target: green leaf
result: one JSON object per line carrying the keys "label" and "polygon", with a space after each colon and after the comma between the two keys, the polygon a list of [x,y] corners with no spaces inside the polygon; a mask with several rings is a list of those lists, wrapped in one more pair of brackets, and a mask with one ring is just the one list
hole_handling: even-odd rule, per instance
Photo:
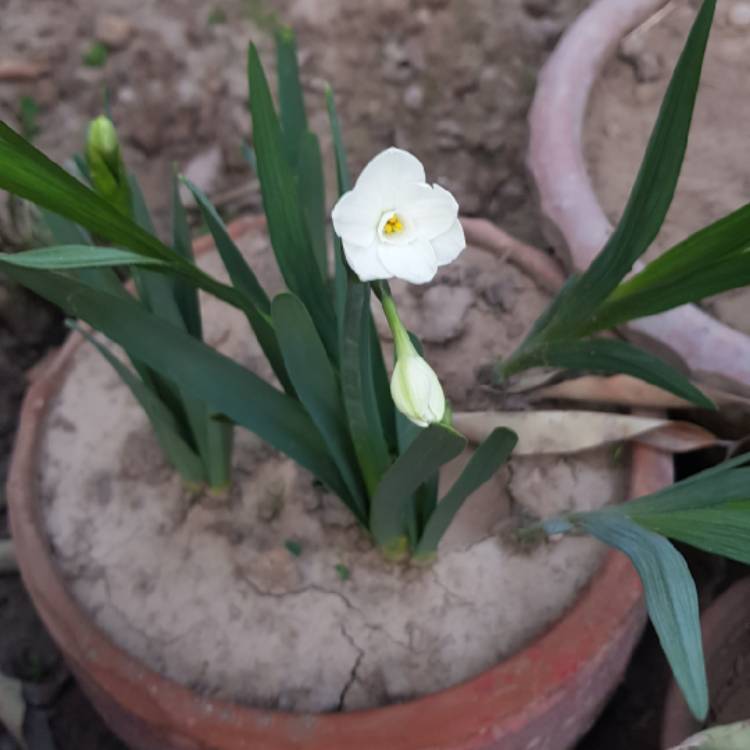
{"label": "green leaf", "polygon": [[[44,223],[51,235],[54,245],[93,245],[91,237],[84,229],[61,216],[45,209],[40,210]],[[124,294],[125,292],[118,276],[114,269],[99,268],[93,269],[81,269],[77,271],[77,276],[99,288],[117,294]]]}
{"label": "green leaf", "polygon": [[307,132],[303,136],[299,151],[298,181],[300,198],[308,232],[321,275],[327,279],[328,273],[326,233],[325,190],[322,160],[318,138],[312,132]]}
{"label": "green leaf", "polygon": [[351,189],[351,181],[347,163],[347,158],[344,146],[339,117],[336,108],[333,92],[330,86],[327,86],[325,90],[326,102],[330,124],[336,162],[336,169],[338,189],[339,196]]}
{"label": "green leaf", "polygon": [[253,136],[262,195],[272,245],[283,277],[289,289],[300,298],[312,317],[319,334],[330,356],[336,358],[338,345],[333,307],[310,242],[293,172],[283,152],[280,127],[255,45],[250,45],[248,60],[248,76],[250,88],[250,107],[253,126]]}
{"label": "green leaf", "polygon": [[[727,506],[721,506],[660,514],[653,513],[633,519],[640,525],[652,531],[693,546],[713,554],[721,555],[746,564],[750,564],[750,503],[745,503],[744,508]],[[750,495],[750,490],[745,494]]]}
{"label": "green leaf", "polygon": [[281,126],[284,149],[290,164],[295,170],[300,160],[300,148],[303,144],[303,139],[308,130],[303,93],[299,73],[296,41],[294,33],[289,27],[279,27],[275,33],[276,45],[278,86]]}
{"label": "green leaf", "polygon": [[546,343],[516,362],[517,368],[538,366],[557,367],[606,374],[621,373],[631,375],[670,392],[703,408],[715,409],[713,402],[698,389],[683,375],[656,357],[623,341],[612,339],[588,339],[581,341],[563,341]]}
{"label": "green leaf", "polygon": [[384,475],[372,500],[370,511],[370,530],[380,547],[387,548],[406,534],[406,511],[412,494],[438,471],[440,467],[460,454],[467,442],[463,436],[451,428],[441,424],[434,424],[421,431],[401,456],[395,461]]}
{"label": "green leaf", "polygon": [[501,427],[495,429],[477,448],[464,470],[446,495],[437,505],[427,522],[415,552],[415,557],[430,557],[437,552],[438,545],[448,527],[467,498],[494,475],[497,470],[506,462],[517,442],[517,435],[512,431]]}
{"label": "green leaf", "polygon": [[207,416],[206,427],[206,447],[202,455],[206,468],[209,486],[213,489],[221,491],[229,486],[231,479],[231,461],[234,433],[234,424],[224,419]]}
{"label": "green leaf", "polygon": [[232,288],[220,283],[177,255],[154,236],[140,227],[135,222],[112,206],[104,199],[45,156],[11,129],[6,123],[0,121],[0,188],[26,199],[83,227],[95,236],[144,256],[164,261],[171,265],[171,271],[180,274],[193,283],[229,303],[242,309],[246,303],[245,297]]}
{"label": "green leaf", "polygon": [[213,205],[202,191],[188,179],[183,177],[182,181],[190,191],[194,197],[234,286],[242,291],[252,302],[256,310],[266,317],[270,315],[270,301],[265,291],[239,249],[231,237],[226,226]]}
{"label": "green leaf", "polygon": [[695,586],[683,557],[665,538],[644,529],[626,518],[594,512],[576,515],[576,521],[588,532],[603,542],[624,552],[631,560],[643,583],[648,611],[653,625],[679,685],[692,712],[699,721],[704,720],[708,712],[708,695],[702,645],[697,596]]}
{"label": "green leaf", "polygon": [[291,555],[295,557],[299,557],[302,553],[302,546],[298,540],[292,539],[287,539],[284,544],[286,548]]}
{"label": "green leaf", "polygon": [[300,300],[290,293],[283,293],[274,298],[271,309],[286,367],[299,398],[320,432],[331,455],[336,463],[348,491],[342,498],[365,526],[367,518],[367,504],[365,491],[357,467],[357,459],[349,437],[344,408],[339,389],[339,383],[309,314]]}
{"label": "green leaf", "polygon": [[76,224],[53,212],[42,209],[40,210],[44,223],[52,237],[53,243],[57,245],[93,245],[90,235],[82,228]]}
{"label": "green leaf", "polygon": [[[349,274],[344,258],[342,241],[332,229],[334,257],[334,297],[339,339],[343,340],[347,289]],[[347,158],[342,138],[340,125],[331,88],[326,87],[326,100],[335,157],[338,191],[340,196],[350,188],[350,180],[347,162]]]}
{"label": "green leaf", "polygon": [[687,303],[700,301],[706,297],[750,284],[750,205],[747,205],[692,235],[663,254],[632,278],[620,284],[605,301],[587,328],[592,331],[615,326],[633,319],[655,314]]}
{"label": "green leaf", "polygon": [[750,468],[739,468],[750,456],[742,456],[731,461],[677,483],[660,491],[633,501],[607,509],[610,514],[626,516],[643,527],[715,554],[719,554],[750,564]]}
{"label": "green leaf", "polygon": [[369,285],[351,280],[347,295],[347,306],[344,316],[344,329],[341,356],[341,370],[342,392],[349,429],[358,461],[369,495],[373,495],[390,462],[387,446],[384,437],[372,376],[374,364],[371,360],[369,299],[371,295]]}
{"label": "green leaf", "polygon": [[[172,179],[172,246],[175,252],[192,264],[194,260],[191,235],[185,209],[180,198],[178,176],[173,172]],[[196,338],[203,340],[201,313],[197,291],[192,285],[181,282],[175,285],[175,300],[179,309],[187,331]]]}
{"label": "green leaf", "polygon": [[[662,490],[618,506],[612,506],[610,512],[624,514],[639,522],[650,514],[661,514],[691,510],[744,500],[750,497],[750,468],[737,468],[738,464],[726,462],[711,469],[669,486]],[[742,456],[741,459],[747,462],[750,456]]]}
{"label": "green leaf", "polygon": [[201,483],[206,480],[203,464],[186,440],[182,437],[178,423],[174,416],[164,403],[115,356],[110,350],[95,339],[92,335],[75,325],[70,326],[76,330],[105,358],[128,388],[146,413],[159,443],[167,458],[186,482]]}
{"label": "green leaf", "polygon": [[715,0],[704,0],[676,66],[664,99],[638,174],[621,219],[603,249],[577,283],[565,306],[558,313],[547,329],[546,338],[569,337],[571,328],[586,322],[632,267],[633,263],[647,250],[660,229],[673,198],[684,157],[705,50],[715,9]]}
{"label": "green leaf", "polygon": [[117,248],[99,247],[88,245],[63,245],[42,248],[16,253],[0,253],[0,263],[32,269],[59,270],[68,270],[88,268],[102,268],[131,265],[154,266],[165,266],[164,261]]}
{"label": "green leaf", "polygon": [[270,315],[271,307],[268,296],[229,233],[223,221],[214,207],[202,191],[190,181],[183,178],[184,183],[194,196],[220,255],[234,286],[242,291],[251,304],[245,306],[245,313],[261,347],[275,374],[285,391],[290,394],[294,394],[294,388],[287,372]]}
{"label": "green leaf", "polygon": [[299,403],[279,391],[248,370],[176,327],[147,312],[137,301],[108,294],[79,281],[57,273],[9,267],[9,276],[60,307],[70,315],[84,320],[124,348],[130,354],[171,380],[183,391],[204,402],[217,414],[222,414],[250,430],[309,470],[335,493],[343,494],[347,491],[338,471],[321,441],[320,434]]}

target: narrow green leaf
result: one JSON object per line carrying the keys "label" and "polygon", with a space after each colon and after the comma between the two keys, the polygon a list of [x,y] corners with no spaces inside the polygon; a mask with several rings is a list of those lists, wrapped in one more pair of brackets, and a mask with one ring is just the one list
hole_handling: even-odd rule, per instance
{"label": "narrow green leaf", "polygon": [[638,275],[632,281],[638,281],[638,286],[630,286],[629,282],[622,284],[602,306],[585,330],[589,332],[615,327],[634,319],[656,314],[688,303],[697,302],[717,294],[750,285],[750,246],[741,252],[711,260],[696,262],[693,267],[675,269],[669,278],[644,280]]}
{"label": "narrow green leaf", "polygon": [[750,468],[740,468],[750,457],[745,455],[634,501],[608,508],[607,512],[613,515],[624,515],[643,527],[716,554],[721,554],[750,564]]}
{"label": "narrow green leaf", "polygon": [[701,636],[697,595],[695,585],[682,555],[664,538],[639,526],[626,518],[593,512],[576,516],[576,521],[588,532],[603,542],[620,550],[630,558],[640,577],[644,587],[647,607],[650,617],[677,681],[692,712],[699,721],[704,720],[708,712],[708,695]]}
{"label": "narrow green leaf", "polygon": [[373,496],[379,482],[390,462],[373,385],[369,322],[369,306],[370,292],[369,285],[351,280],[347,295],[347,306],[344,316],[344,329],[341,356],[341,370],[342,392],[349,429],[356,454],[369,495]]}
{"label": "narrow green leaf", "polygon": [[4,122],[0,122],[0,187],[64,217],[84,227],[96,235],[145,255],[162,259],[168,250],[159,241],[142,230],[131,220],[113,207],[104,199],[72,176],[23,139]]}
{"label": "narrow green leaf", "polygon": [[418,487],[439,471],[440,467],[460,454],[466,444],[466,439],[452,428],[439,424],[434,424],[423,430],[419,434],[402,455],[394,462],[384,476],[371,503],[370,514],[370,530],[380,547],[388,547],[401,537],[406,535],[406,512],[409,500]]}
{"label": "narrow green leaf", "polygon": [[243,141],[242,146],[242,152],[243,156],[247,162],[251,169],[254,175],[257,175],[257,159],[255,151],[251,145],[245,141]]}
{"label": "narrow green leaf", "polygon": [[[343,340],[346,302],[349,273],[344,258],[342,241],[332,229],[334,260],[334,298],[339,342]],[[331,88],[326,87],[326,101],[328,112],[336,166],[338,193],[340,196],[350,188],[350,180],[346,154],[341,133],[339,121]]]}
{"label": "narrow green leaf", "polygon": [[309,314],[300,300],[290,293],[283,293],[274,298],[271,308],[273,321],[276,329],[287,370],[300,400],[320,432],[349,491],[342,497],[362,523],[366,525],[367,515],[366,493],[357,468],[357,459],[349,437],[344,408],[339,389],[339,383]]}
{"label": "narrow green leaf", "polygon": [[280,128],[266,79],[255,46],[250,44],[248,60],[248,75],[250,90],[250,103],[254,143],[258,165],[258,172],[271,242],[282,275],[289,289],[300,298],[312,317],[326,349],[331,357],[336,358],[338,345],[333,307],[311,246],[293,172],[283,152]]}
{"label": "narrow green leaf", "polygon": [[336,109],[334,96],[331,87],[327,86],[325,92],[326,101],[336,162],[336,170],[339,196],[351,189],[351,181],[347,163],[347,158],[343,140],[339,117]]}
{"label": "narrow green leaf", "polygon": [[[177,303],[177,285],[185,282],[170,275],[156,273],[138,268],[133,268],[131,272],[139,295],[151,312],[176,325],[187,330],[187,327]],[[132,215],[137,224],[144,230],[154,235],[154,225],[143,194],[137,179],[134,175],[130,175],[129,180],[132,209]],[[178,255],[170,248],[170,260]]]}
{"label": "narrow green leaf", "polygon": [[586,322],[632,267],[633,263],[647,250],[661,227],[672,200],[684,157],[704,55],[716,4],[715,0],[704,0],[676,66],[664,99],[637,177],[621,219],[603,249],[577,283],[574,291],[547,330],[549,339],[569,335],[571,327]]}
{"label": "narrow green leaf", "polygon": [[270,315],[271,307],[268,296],[239,249],[232,239],[226,226],[214,207],[202,191],[186,178],[182,180],[194,196],[220,255],[234,286],[242,291],[251,304],[244,308],[251,327],[259,343],[275,374],[285,391],[291,395],[295,392],[287,371]]}
{"label": "narrow green leaf", "polygon": [[[61,216],[45,209],[40,209],[44,223],[51,235],[54,245],[94,245],[91,237],[83,228]],[[75,275],[101,289],[117,294],[125,294],[121,281],[114,269],[102,268],[79,269]]]}
{"label": "narrow green leaf", "polygon": [[498,469],[506,462],[517,442],[517,435],[510,430],[501,427],[496,429],[479,445],[462,473],[446,495],[438,504],[427,522],[423,533],[415,552],[415,557],[429,557],[436,554],[439,543],[450,524],[466,499],[493,476]]}
{"label": "narrow green leaf", "polygon": [[43,219],[44,223],[52,237],[53,244],[58,245],[93,245],[90,235],[83,228],[61,216],[41,208],[40,212]]}
{"label": "narrow green leaf", "polygon": [[126,250],[88,245],[63,245],[42,248],[16,253],[0,253],[0,263],[32,269],[57,270],[68,270],[90,268],[102,268],[137,265],[148,266],[166,266],[164,262],[155,258],[151,258]]}
{"label": "narrow green leaf", "polygon": [[[181,200],[179,190],[179,180],[174,172],[172,178],[172,246],[174,251],[190,263],[194,261],[191,235],[186,212]],[[179,309],[187,331],[196,338],[203,339],[202,322],[198,294],[195,287],[181,281],[175,285],[175,300]]]}
{"label": "narrow green leaf", "polygon": [[11,129],[6,123],[0,121],[0,188],[26,199],[83,227],[95,236],[144,256],[162,260],[170,264],[172,272],[178,273],[196,285],[232,305],[243,309],[247,302],[243,295],[232,288],[220,283],[178,256],[155,237],[112,206],[104,199],[45,156]]}
{"label": "narrow green leaf", "polygon": [[[721,464],[713,469],[693,476],[669,486],[658,492],[650,494],[621,505],[613,506],[609,509],[611,513],[626,514],[634,520],[640,522],[650,514],[661,514],[699,509],[722,504],[740,501],[750,498],[750,468],[731,468],[727,470],[719,470],[725,465]],[[750,457],[743,456],[745,463]]]}
{"label": "narrow green leaf", "polygon": [[280,119],[284,149],[290,164],[295,170],[300,160],[300,148],[303,144],[303,138],[308,130],[303,93],[299,73],[296,41],[294,33],[289,27],[279,27],[275,34],[276,43],[278,88],[280,111]]}
{"label": "narrow green leaf", "polygon": [[114,369],[139,403],[148,417],[158,441],[167,458],[186,482],[202,483],[206,478],[201,460],[182,436],[176,419],[164,403],[115,356],[89,333],[77,326],[71,326],[87,339]]}
{"label": "narrow green leaf", "polygon": [[[633,518],[639,525],[652,531],[693,546],[713,554],[721,555],[746,564],[750,564],[750,504],[746,503],[744,508],[728,507],[723,505],[661,514],[651,513]],[[745,494],[750,496],[750,490]]]}
{"label": "narrow green leaf", "polygon": [[279,391],[248,370],[176,327],[149,313],[137,301],[114,296],[57,273],[9,267],[8,272],[11,277],[62,308],[69,315],[82,319],[120,345],[133,356],[176,383],[180,389],[203,401],[217,414],[223,414],[252,432],[308,469],[335,493],[344,495],[347,491],[336,467],[322,443],[320,434],[299,403]]}
{"label": "narrow green leaf", "polygon": [[612,339],[589,339],[581,341],[567,341],[551,342],[543,345],[516,363],[526,368],[536,366],[557,367],[606,374],[622,373],[634,376],[683,398],[703,408],[715,409],[713,402],[698,389],[683,375],[656,357],[623,341]]}
{"label": "narrow green leaf", "polygon": [[676,274],[682,276],[687,275],[689,271],[718,262],[732,255],[746,251],[750,245],[750,203],[696,232],[674,246],[649,263],[644,269],[627,281],[620,284],[610,297],[613,301],[633,292],[671,281]]}
{"label": "narrow green leaf", "polygon": [[203,458],[209,485],[215,490],[220,490],[229,486],[231,479],[231,462],[234,432],[234,425],[226,420],[209,416],[206,425],[206,449]]}
{"label": "narrow green leaf", "polygon": [[298,180],[299,192],[308,232],[318,266],[324,279],[328,277],[326,230],[325,189],[322,160],[318,138],[311,131],[303,134],[299,150],[298,169]]}
{"label": "narrow green leaf", "polygon": [[255,308],[266,317],[270,314],[270,301],[265,291],[239,249],[232,239],[226,226],[213,205],[202,191],[188,179],[183,177],[182,181],[190,191],[194,197],[229,275],[235,287],[241,289],[246,296],[252,301]]}

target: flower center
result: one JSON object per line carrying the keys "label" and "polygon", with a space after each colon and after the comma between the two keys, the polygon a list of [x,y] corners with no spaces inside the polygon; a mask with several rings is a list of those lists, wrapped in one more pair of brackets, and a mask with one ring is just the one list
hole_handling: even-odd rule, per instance
{"label": "flower center", "polygon": [[383,232],[387,235],[391,235],[401,233],[404,229],[404,225],[400,217],[395,212],[385,223],[383,227]]}

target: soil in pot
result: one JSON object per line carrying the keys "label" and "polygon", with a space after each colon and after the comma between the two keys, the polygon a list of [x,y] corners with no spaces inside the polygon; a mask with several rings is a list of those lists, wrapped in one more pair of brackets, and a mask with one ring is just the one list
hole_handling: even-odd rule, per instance
{"label": "soil in pot", "polygon": [[[142,414],[113,372],[90,347],[81,346],[48,415],[40,453],[39,487],[52,548],[78,602],[112,639],[146,664],[206,696],[231,698],[250,705],[308,712],[345,710],[382,705],[433,692],[478,674],[517,650],[561,616],[601,562],[603,549],[591,539],[578,538],[522,550],[504,535],[514,516],[588,508],[623,498],[626,464],[607,448],[571,458],[516,459],[465,506],[443,543],[437,564],[425,569],[386,564],[338,501],[315,486],[308,475],[246,433],[239,431],[235,454],[235,483],[227,499],[188,494],[163,460]],[[527,276],[482,250],[471,248],[429,287],[394,287],[408,323],[424,337],[427,356],[441,376],[457,409],[487,408],[496,397],[479,383],[477,368],[492,355],[510,351],[548,300]],[[263,375],[269,374],[242,316],[212,300],[204,300],[208,341]],[[267,240],[253,232],[239,242],[267,289],[280,288]],[[209,253],[202,262],[208,271],[221,276],[219,258]]]}
{"label": "soil in pot", "polygon": [[[747,95],[750,72],[750,5],[745,2],[723,2],[717,4],[716,15],[708,45],[687,153],[673,204],[656,241],[646,257],[653,257],[696,231],[748,202],[750,167],[742,155],[746,150],[746,135],[742,126],[750,117],[750,100]],[[585,132],[585,151],[594,188],[608,217],[614,223],[620,216],[642,157],[671,73],[695,16],[695,8],[689,2],[675,2],[653,23],[646,23],[621,41],[618,55],[607,64],[592,94]],[[724,323],[750,334],[750,290],[738,289],[705,301],[704,306]]]}

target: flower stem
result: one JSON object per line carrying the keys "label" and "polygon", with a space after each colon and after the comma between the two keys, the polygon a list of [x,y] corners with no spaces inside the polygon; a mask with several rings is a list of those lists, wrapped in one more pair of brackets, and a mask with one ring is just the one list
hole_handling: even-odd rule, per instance
{"label": "flower stem", "polygon": [[379,297],[390,329],[392,333],[396,352],[397,359],[417,354],[406,329],[399,318],[397,309],[393,298],[389,293],[384,293]]}

